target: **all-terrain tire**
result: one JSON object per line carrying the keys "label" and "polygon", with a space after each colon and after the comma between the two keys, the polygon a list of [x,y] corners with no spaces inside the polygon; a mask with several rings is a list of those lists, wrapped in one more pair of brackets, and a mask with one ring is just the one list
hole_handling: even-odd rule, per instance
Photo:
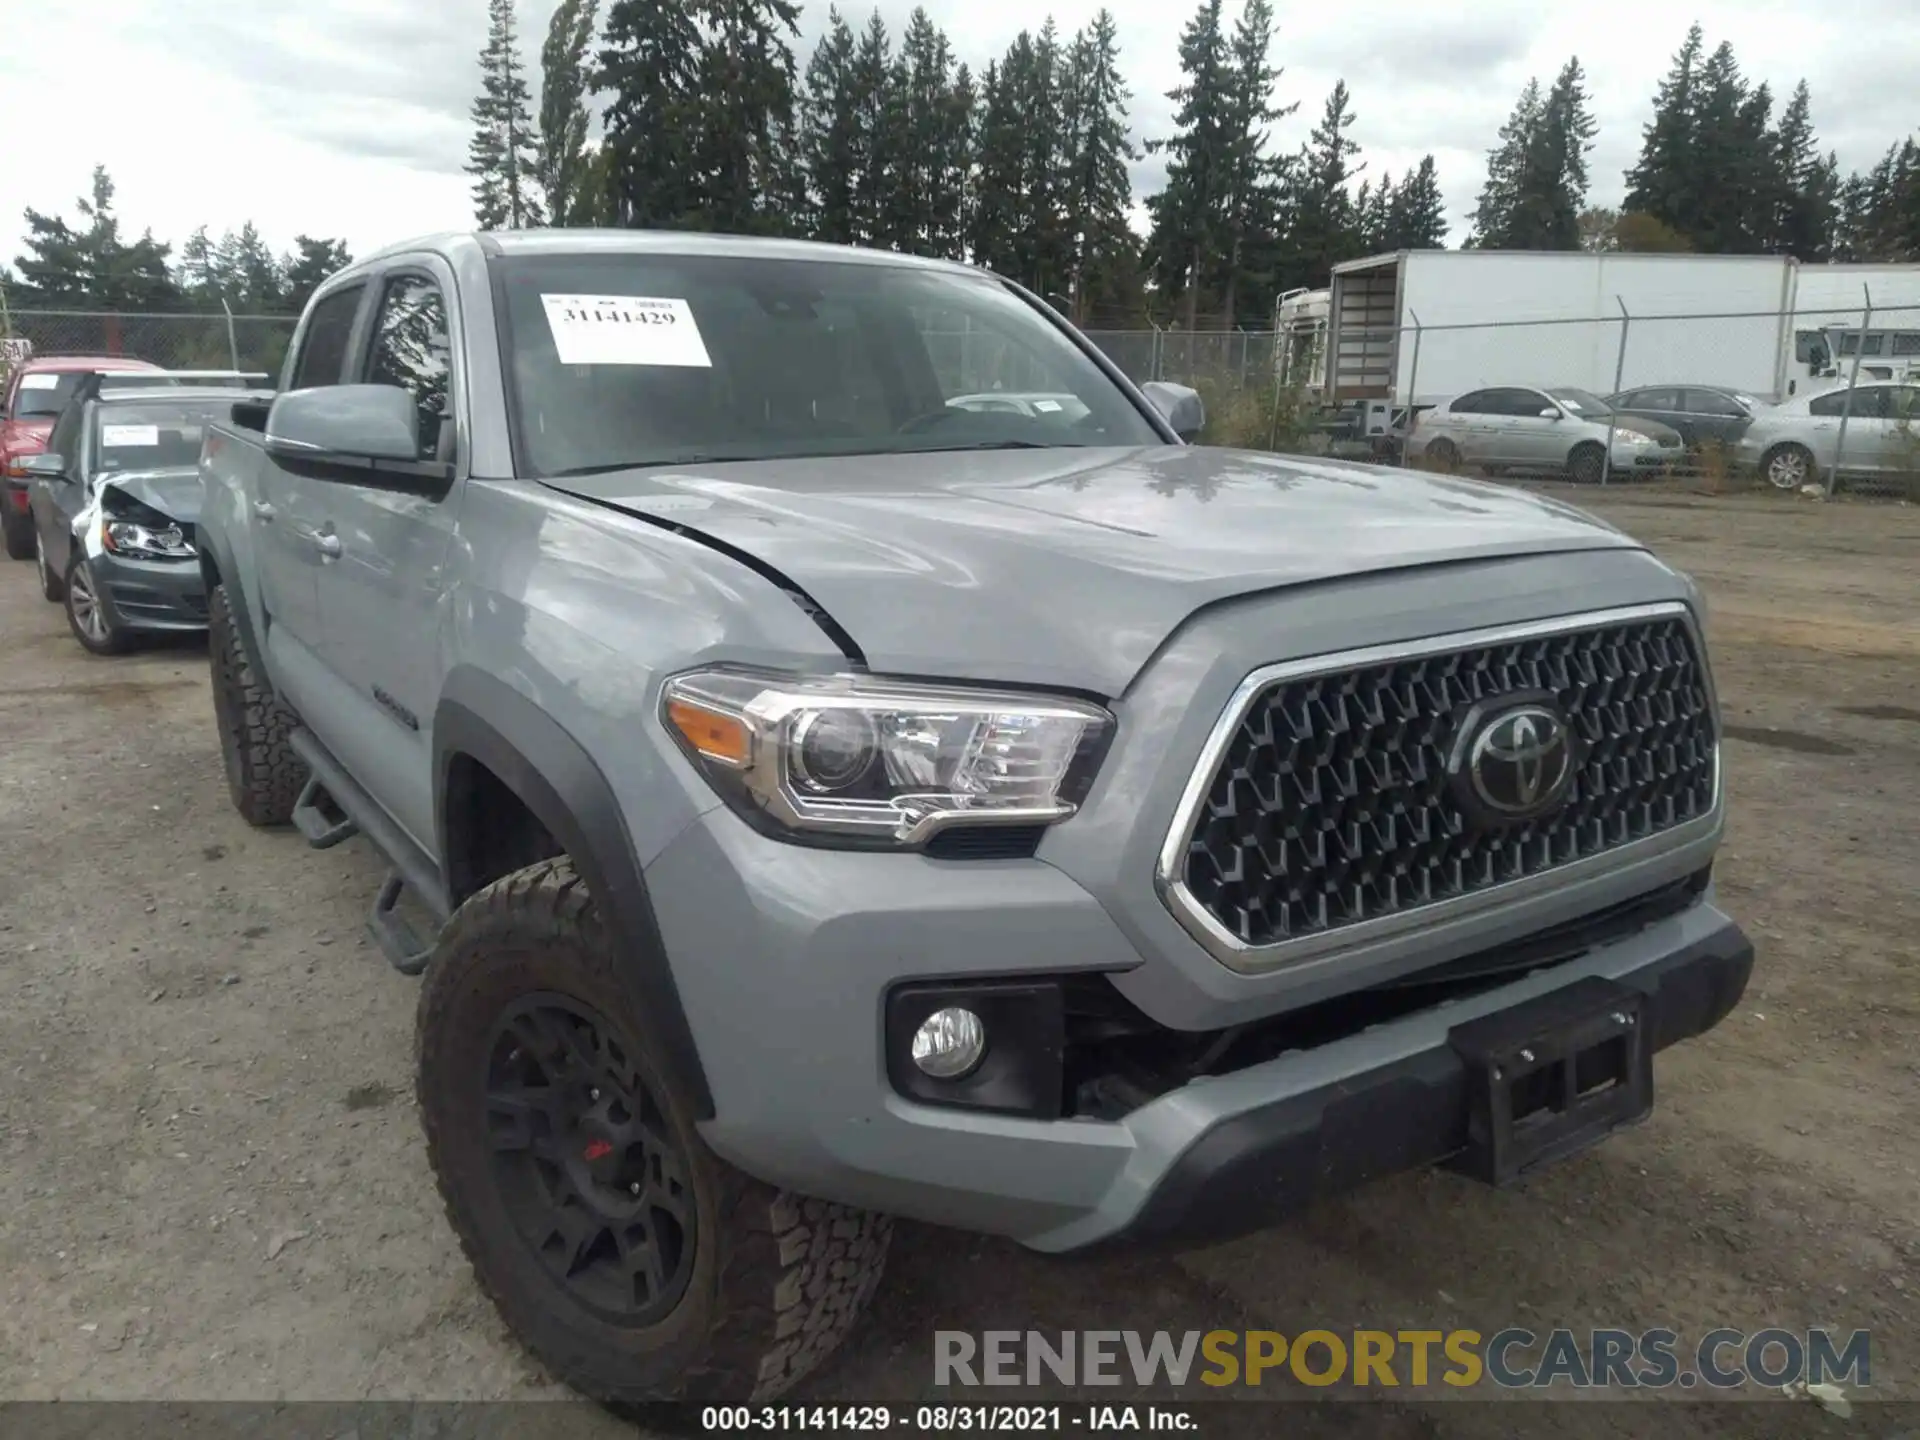
{"label": "all-terrain tire", "polygon": [[309,772],[289,742],[297,718],[254,673],[242,641],[225,585],[215,584],[208,597],[208,631],[213,702],[229,793],[235,808],[252,826],[263,827],[287,825]]}
{"label": "all-terrain tire", "polygon": [[[570,858],[538,862],[469,897],[445,927],[427,971],[417,1017],[417,1093],[429,1158],[451,1224],[479,1282],[511,1330],[554,1376],[590,1397],[615,1407],[665,1399],[744,1402],[773,1399],[820,1365],[850,1332],[879,1284],[892,1227],[891,1218],[774,1189],[733,1168],[704,1146],[693,1126],[694,1105],[617,974],[620,962]],[[684,1283],[669,1309],[644,1323],[618,1324],[595,1310],[544,1261],[512,1212],[497,1163],[486,1089],[497,1055],[499,1025],[516,1006],[553,999],[587,1009],[608,1022],[616,1051],[640,1080],[679,1173],[687,1177],[694,1219]]]}

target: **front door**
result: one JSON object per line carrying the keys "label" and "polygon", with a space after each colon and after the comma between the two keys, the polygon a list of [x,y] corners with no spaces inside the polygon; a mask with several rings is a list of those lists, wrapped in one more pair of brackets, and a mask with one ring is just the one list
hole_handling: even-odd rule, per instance
{"label": "front door", "polygon": [[459,450],[452,342],[446,298],[453,280],[438,260],[399,261],[381,277],[376,311],[354,369],[363,383],[398,386],[413,395],[419,419],[421,469],[441,474],[364,484],[348,471],[323,488],[325,532],[332,537],[317,573],[331,724],[323,737],[340,760],[380,798],[396,822],[430,855],[435,849],[431,723],[441,678],[435,662],[444,615],[445,576],[459,491],[449,481]]}
{"label": "front door", "polygon": [[[276,682],[303,717],[324,707],[324,675],[318,583],[324,557],[328,481],[304,467],[290,467],[263,452],[250,504],[255,557],[265,614],[266,641]],[[366,283],[357,283],[330,293],[316,303],[297,340],[285,387],[290,390],[335,386],[344,382],[353,343],[365,326]]]}
{"label": "front door", "polygon": [[1543,411],[1559,416],[1559,408],[1544,394],[1529,389],[1507,388],[1494,392],[1502,426],[1498,435],[1501,452],[1498,463],[1529,468],[1558,468],[1565,459],[1567,423],[1563,420],[1543,418]]}

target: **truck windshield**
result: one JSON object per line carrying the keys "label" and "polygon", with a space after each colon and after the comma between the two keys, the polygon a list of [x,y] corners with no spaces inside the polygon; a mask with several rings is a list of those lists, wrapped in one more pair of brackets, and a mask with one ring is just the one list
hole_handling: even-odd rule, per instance
{"label": "truck windshield", "polygon": [[993,279],[907,266],[784,258],[629,254],[508,258],[495,262],[502,288],[518,460],[525,473],[548,477],[660,464],[970,449],[1161,444],[1161,436],[1103,370],[1033,308]]}

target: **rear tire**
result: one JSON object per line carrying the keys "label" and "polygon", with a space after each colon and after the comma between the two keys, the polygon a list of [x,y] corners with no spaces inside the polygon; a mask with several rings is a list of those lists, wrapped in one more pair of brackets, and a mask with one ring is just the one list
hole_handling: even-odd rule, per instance
{"label": "rear tire", "polygon": [[1761,461],[1761,473],[1772,487],[1784,491],[1798,491],[1803,485],[1814,482],[1814,458],[1807,448],[1796,443],[1780,444],[1768,451]]}
{"label": "rear tire", "polygon": [[1605,469],[1605,452],[1602,446],[1589,442],[1576,446],[1571,453],[1567,465],[1567,475],[1575,484],[1597,484],[1601,482]]}
{"label": "rear tire", "polygon": [[445,928],[428,969],[417,1018],[417,1096],[430,1159],[449,1219],[482,1287],[514,1334],[558,1379],[612,1406],[666,1399],[759,1403],[782,1393],[825,1360],[849,1333],[881,1279],[891,1219],[774,1189],[729,1166],[699,1140],[689,1090],[667,1063],[619,977],[619,961],[570,858],[519,870],[466,900]]}
{"label": "rear tire", "polygon": [[224,585],[215,584],[208,597],[208,629],[213,704],[230,797],[237,811],[254,827],[267,827],[287,824],[309,771],[289,744],[296,721],[294,714],[253,674]]}
{"label": "rear tire", "polygon": [[31,513],[13,510],[11,495],[0,494],[0,530],[4,530],[4,548],[9,557],[18,560],[34,559],[38,548]]}
{"label": "rear tire", "polygon": [[1446,473],[1451,473],[1458,470],[1461,460],[1461,453],[1453,442],[1444,438],[1438,438],[1431,442],[1424,451],[1424,457],[1432,467]]}
{"label": "rear tire", "polygon": [[117,656],[125,653],[131,647],[131,637],[113,624],[93,580],[86,558],[76,546],[64,580],[65,612],[73,636],[84,649],[97,656]]}

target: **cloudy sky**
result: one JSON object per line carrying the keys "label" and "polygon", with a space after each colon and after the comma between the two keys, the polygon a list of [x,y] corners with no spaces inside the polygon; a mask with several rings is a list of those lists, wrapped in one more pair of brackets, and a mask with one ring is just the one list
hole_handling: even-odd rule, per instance
{"label": "cloudy sky", "polygon": [[[356,254],[404,236],[471,223],[464,163],[486,0],[99,0],[0,0],[0,88],[8,130],[0,145],[0,259],[17,254],[24,207],[69,214],[96,161],[111,170],[123,223],[177,244],[202,222],[216,235],[251,218],[277,249],[298,233],[346,237]],[[1730,38],[1749,77],[1768,80],[1782,98],[1803,75],[1811,84],[1820,139],[1849,167],[1865,166],[1920,122],[1911,100],[1913,58],[1920,53],[1920,2],[1858,0],[1839,8],[1808,7],[1803,0],[1697,0],[1687,9],[1651,0],[1545,6],[1534,0],[1480,0],[1451,10],[1407,0],[1352,0],[1306,7],[1282,2],[1274,62],[1285,67],[1277,97],[1301,107],[1275,134],[1278,145],[1297,148],[1337,78],[1348,81],[1369,173],[1400,172],[1434,152],[1458,243],[1484,173],[1484,155],[1528,76],[1547,78],[1573,53],[1583,60],[1601,129],[1592,161],[1594,202],[1617,202],[1657,85],[1692,18],[1706,26],[1708,45]],[[1164,135],[1186,0],[1106,0],[1118,19],[1137,138]],[[924,0],[964,57],[978,69],[1046,11],[1029,0]],[[555,0],[520,0],[526,52],[534,58]],[[1101,0],[1057,0],[1051,11],[1064,33],[1089,19]],[[826,19],[825,3],[807,3],[798,51],[803,65]],[[910,0],[882,0],[878,7],[896,34],[911,9]],[[846,12],[859,24],[872,6],[851,0]],[[1147,161],[1138,176],[1150,188],[1158,173]]]}

